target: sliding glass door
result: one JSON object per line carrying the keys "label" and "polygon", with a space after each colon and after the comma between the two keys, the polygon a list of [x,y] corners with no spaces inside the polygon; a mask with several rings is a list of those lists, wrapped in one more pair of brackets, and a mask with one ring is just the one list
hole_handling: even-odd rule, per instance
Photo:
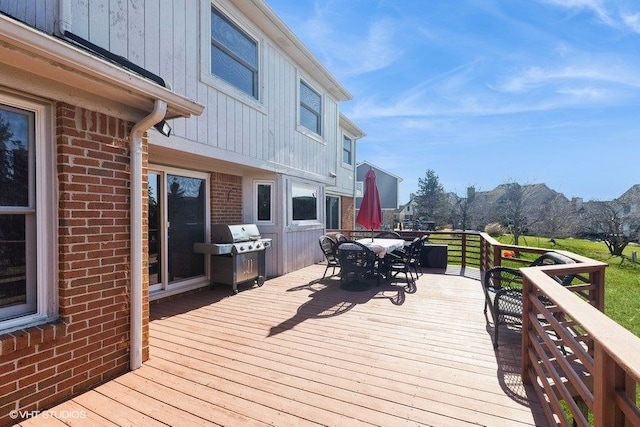
{"label": "sliding glass door", "polygon": [[149,266],[150,292],[157,292],[185,285],[203,277],[206,273],[204,254],[193,253],[193,243],[206,241],[208,214],[208,188],[207,175],[183,170],[155,168],[148,174],[149,188],[149,209],[148,213],[149,235]]}

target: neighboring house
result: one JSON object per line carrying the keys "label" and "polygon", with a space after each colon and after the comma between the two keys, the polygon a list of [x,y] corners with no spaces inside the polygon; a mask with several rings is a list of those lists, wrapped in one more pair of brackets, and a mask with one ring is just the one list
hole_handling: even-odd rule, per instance
{"label": "neighboring house", "polygon": [[410,197],[410,201],[402,205],[395,211],[394,216],[394,225],[404,228],[413,228],[414,221],[418,219],[416,216],[416,211],[417,203],[415,199],[415,195],[411,193]]}
{"label": "neighboring house", "polygon": [[346,138],[351,139],[351,163],[355,157],[355,142],[363,133],[339,112],[339,104],[351,96],[262,0],[248,0],[114,2],[107,0],[0,0],[0,160],[4,171],[0,191],[0,407],[0,424],[10,423],[10,410],[40,410],[130,369],[136,369],[148,356],[148,302],[206,286],[215,274],[204,255],[192,253],[193,243],[210,240],[211,223],[257,223],[262,236],[274,239],[267,253],[267,276],[280,275],[322,260],[317,242],[328,221],[324,197],[340,199],[342,224],[353,193],[355,171],[346,156]]}
{"label": "neighboring house", "polygon": [[370,169],[374,169],[376,176],[376,181],[379,193],[384,222],[381,228],[393,229],[394,213],[398,209],[399,199],[399,185],[403,179],[386,171],[364,160],[356,166],[356,215],[362,201],[364,180],[365,174]]}

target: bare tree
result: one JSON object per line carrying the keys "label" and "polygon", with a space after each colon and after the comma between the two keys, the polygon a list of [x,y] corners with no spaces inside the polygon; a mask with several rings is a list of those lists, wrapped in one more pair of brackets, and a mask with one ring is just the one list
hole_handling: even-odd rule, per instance
{"label": "bare tree", "polygon": [[452,222],[454,226],[459,226],[460,229],[465,230],[472,228],[471,225],[473,215],[472,214],[472,208],[476,199],[476,190],[474,186],[467,187],[467,198],[456,198],[452,208]]}
{"label": "bare tree", "polygon": [[629,215],[625,213],[627,208],[623,204],[614,201],[610,202],[589,202],[584,213],[586,228],[584,232],[588,235],[602,239],[605,243],[611,255],[621,256],[624,250],[630,242],[637,241],[640,236],[640,219],[639,215]]}
{"label": "bare tree", "polygon": [[535,208],[533,197],[535,193],[532,186],[523,186],[517,183],[504,184],[506,186],[504,194],[497,200],[495,208],[497,216],[513,236],[515,245],[519,244],[520,237],[529,232],[531,227],[541,220],[541,214],[542,210]]}

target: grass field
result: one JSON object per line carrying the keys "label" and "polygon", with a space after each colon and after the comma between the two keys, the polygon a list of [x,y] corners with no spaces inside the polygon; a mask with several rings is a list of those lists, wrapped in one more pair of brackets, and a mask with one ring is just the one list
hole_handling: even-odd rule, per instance
{"label": "grass field", "polygon": [[[555,244],[551,243],[549,238],[527,236],[520,238],[519,244],[523,246],[565,250],[607,263],[608,267],[605,274],[605,314],[640,338],[640,264],[631,262],[632,252],[640,253],[640,245],[627,246],[622,257],[610,255],[604,242],[593,241],[578,239],[555,239]],[[496,239],[504,243],[513,244],[513,238],[509,234]]]}

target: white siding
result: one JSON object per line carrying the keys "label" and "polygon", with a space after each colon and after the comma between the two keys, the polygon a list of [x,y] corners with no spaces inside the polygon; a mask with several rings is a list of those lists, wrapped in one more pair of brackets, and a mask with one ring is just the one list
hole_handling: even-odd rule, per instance
{"label": "white siding", "polygon": [[[230,0],[215,0],[217,7],[258,42],[259,50],[259,100],[253,99],[210,74],[210,26],[211,2],[207,0],[71,0],[72,20],[70,31],[113,53],[121,56],[163,78],[174,91],[205,105],[205,110],[201,117],[174,120],[170,123],[173,129],[171,145],[190,144],[202,155],[224,163],[232,169],[237,165],[238,175],[245,175],[249,164],[257,172],[304,178],[315,182],[322,188],[335,182],[328,174],[340,172],[342,135],[339,126],[339,104],[313,76],[322,76],[323,71],[304,69],[289,56],[276,40],[272,40],[255,24],[236,8]],[[278,259],[275,253],[267,256],[277,259],[279,273],[291,271],[322,259],[316,240],[323,230],[286,230],[286,211],[277,218],[279,229],[273,233],[280,254],[288,254],[287,259]],[[58,5],[57,0],[0,0],[1,9],[49,33],[53,33]],[[322,95],[322,137],[298,129],[298,90],[301,78]],[[348,186],[341,179],[339,185],[344,192]],[[250,5],[238,3],[249,10]],[[325,216],[322,206],[320,220]]]}

